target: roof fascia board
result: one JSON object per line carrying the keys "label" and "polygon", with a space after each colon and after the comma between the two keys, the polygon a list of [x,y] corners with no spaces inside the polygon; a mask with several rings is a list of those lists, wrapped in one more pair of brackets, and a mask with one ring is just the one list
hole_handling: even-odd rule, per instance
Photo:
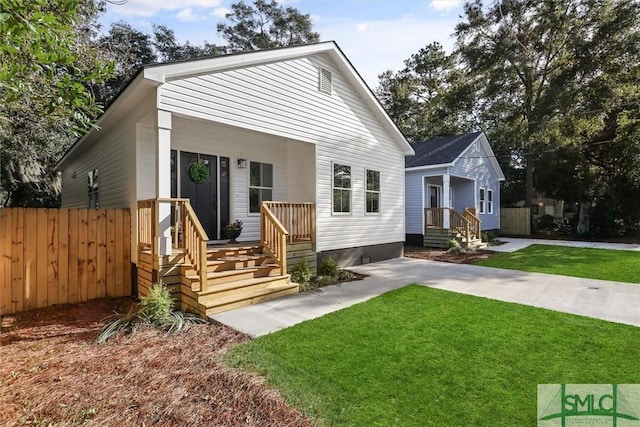
{"label": "roof fascia board", "polygon": [[276,61],[280,61],[334,50],[335,45],[332,41],[318,44],[299,46],[281,49],[258,51],[254,51],[223,56],[219,56],[206,59],[187,61],[170,64],[161,64],[148,66],[144,68],[143,74],[146,79],[153,80],[161,83],[194,75],[204,74],[223,70],[249,66]]}
{"label": "roof fascia board", "polygon": [[481,142],[488,156],[489,161],[494,168],[498,176],[499,181],[506,181],[506,178],[492,149],[485,134],[484,135],[484,131],[481,136],[483,136]]}
{"label": "roof fascia board", "polygon": [[410,171],[416,171],[432,169],[439,168],[448,168],[454,165],[452,164],[454,163],[443,163],[439,164],[423,166],[419,166],[407,168],[405,168],[405,171],[409,172]]}

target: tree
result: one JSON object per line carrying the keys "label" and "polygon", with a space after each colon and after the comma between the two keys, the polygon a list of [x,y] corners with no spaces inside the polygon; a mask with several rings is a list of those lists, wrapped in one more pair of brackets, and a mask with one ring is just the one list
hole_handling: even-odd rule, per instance
{"label": "tree", "polygon": [[51,169],[52,164],[69,145],[73,138],[89,128],[101,110],[91,91],[92,84],[103,80],[110,72],[110,66],[100,59],[95,50],[89,43],[96,18],[103,4],[90,1],[69,0],[55,3],[45,0],[0,0],[0,96],[3,101],[0,106],[1,184],[0,198],[3,204],[39,206],[54,203],[57,180]]}
{"label": "tree", "polygon": [[[589,0],[576,0],[564,2],[534,2],[522,0],[500,0],[485,9],[480,0],[465,5],[465,20],[456,27],[457,47],[467,71],[475,77],[484,122],[493,121],[500,129],[500,134],[515,138],[511,143],[513,154],[521,158],[525,172],[525,201],[532,204],[536,166],[543,153],[564,146],[578,147],[597,138],[604,126],[604,115],[620,102],[618,80],[606,70],[618,68],[620,55],[637,35],[638,28],[639,4],[631,1]],[[594,109],[602,114],[590,114]]]}
{"label": "tree", "polygon": [[376,95],[391,117],[410,141],[428,140],[440,136],[466,132],[477,126],[473,118],[473,93],[467,85],[466,80],[457,65],[456,54],[447,55],[440,44],[436,42],[426,46],[406,60],[404,69],[394,74],[390,70],[379,76],[379,86],[376,91]]}
{"label": "tree", "polygon": [[320,38],[318,33],[313,32],[310,14],[301,14],[296,8],[282,6],[273,0],[269,3],[264,0],[257,0],[250,6],[241,1],[231,6],[231,13],[226,14],[226,18],[230,23],[221,23],[217,24],[217,30],[228,43],[227,50],[231,52],[244,51],[251,51],[270,48],[299,45],[318,42]]}

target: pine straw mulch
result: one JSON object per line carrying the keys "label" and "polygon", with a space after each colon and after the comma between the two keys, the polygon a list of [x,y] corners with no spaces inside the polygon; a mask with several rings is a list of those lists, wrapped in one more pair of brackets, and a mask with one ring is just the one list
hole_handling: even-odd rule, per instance
{"label": "pine straw mulch", "polygon": [[116,311],[125,312],[133,303],[133,299],[95,300],[86,304],[52,307],[3,317],[0,341],[0,426],[44,425],[152,426],[308,426],[309,422],[302,413],[286,405],[276,392],[267,388],[260,377],[221,365],[221,357],[231,346],[250,340],[248,336],[219,324],[194,325],[186,333],[168,336],[151,329],[140,330],[132,336],[122,336],[102,345],[92,344],[91,339],[103,324],[102,320]]}
{"label": "pine straw mulch", "polygon": [[490,257],[496,254],[495,252],[487,250],[482,250],[468,251],[457,253],[448,253],[446,249],[440,249],[423,247],[409,246],[404,246],[404,256],[412,258],[453,263],[466,264],[472,264]]}

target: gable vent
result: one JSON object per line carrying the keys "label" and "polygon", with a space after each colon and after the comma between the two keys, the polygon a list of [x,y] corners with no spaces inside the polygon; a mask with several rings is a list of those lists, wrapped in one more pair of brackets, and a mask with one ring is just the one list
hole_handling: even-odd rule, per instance
{"label": "gable vent", "polygon": [[324,68],[320,68],[319,73],[319,91],[330,94],[332,93],[332,72]]}

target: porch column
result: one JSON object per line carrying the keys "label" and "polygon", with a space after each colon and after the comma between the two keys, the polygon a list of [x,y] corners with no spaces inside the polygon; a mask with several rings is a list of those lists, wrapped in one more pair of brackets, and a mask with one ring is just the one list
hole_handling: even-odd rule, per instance
{"label": "porch column", "polygon": [[450,205],[450,198],[449,200],[450,192],[450,175],[445,173],[442,177],[443,184],[442,191],[443,192],[442,197],[442,206],[444,209],[443,227],[446,229],[450,229],[450,211],[446,208],[453,208]]}
{"label": "porch column", "polygon": [[[171,113],[163,110],[157,110],[157,140],[155,157],[156,161],[156,198],[171,198],[171,192],[170,170],[171,164]],[[171,203],[159,203],[158,208],[158,256],[170,255],[172,250],[171,234],[170,230],[171,224]]]}

